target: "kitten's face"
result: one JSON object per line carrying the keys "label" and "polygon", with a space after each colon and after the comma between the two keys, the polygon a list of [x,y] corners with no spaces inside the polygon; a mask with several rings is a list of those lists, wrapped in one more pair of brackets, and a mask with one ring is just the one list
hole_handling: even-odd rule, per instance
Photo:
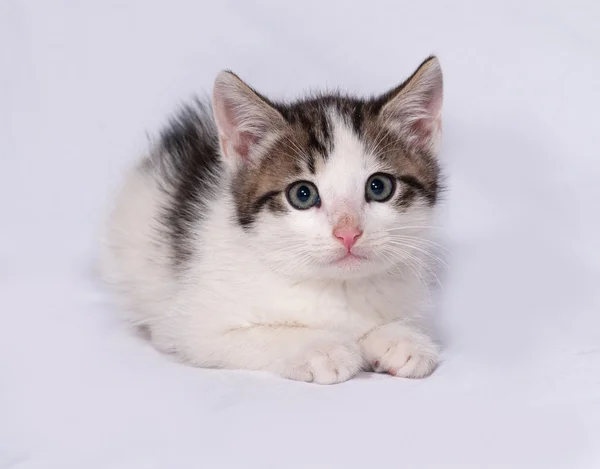
{"label": "kitten's face", "polygon": [[[238,225],[243,227],[249,245],[270,268],[286,275],[304,278],[356,278],[397,271],[399,267],[419,263],[416,257],[426,246],[424,240],[438,192],[438,167],[435,153],[439,130],[439,109],[441,105],[441,74],[433,89],[416,88],[418,109],[408,93],[420,70],[428,67],[426,61],[410,80],[381,98],[368,101],[335,96],[321,97],[287,106],[270,103],[243,86],[241,90],[250,102],[226,102],[219,108],[219,94],[215,92],[215,115],[220,132],[222,153],[230,171]],[[230,114],[237,104],[242,115],[253,105],[257,106],[253,120],[245,122],[244,116]],[[430,74],[425,74],[427,85],[431,84]],[[435,63],[434,74],[440,70],[434,58]],[[230,113],[225,122],[222,116]]]}

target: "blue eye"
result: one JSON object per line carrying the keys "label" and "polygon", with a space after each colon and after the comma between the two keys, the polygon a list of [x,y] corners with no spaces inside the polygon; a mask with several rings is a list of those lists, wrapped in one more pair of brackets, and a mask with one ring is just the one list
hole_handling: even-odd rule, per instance
{"label": "blue eye", "polygon": [[320,205],[320,199],[317,188],[313,183],[306,181],[299,181],[290,185],[286,193],[289,203],[295,208],[299,210],[305,210]]}
{"label": "blue eye", "polygon": [[365,190],[365,197],[367,201],[385,202],[391,198],[395,190],[395,181],[392,176],[382,173],[375,173],[368,179]]}

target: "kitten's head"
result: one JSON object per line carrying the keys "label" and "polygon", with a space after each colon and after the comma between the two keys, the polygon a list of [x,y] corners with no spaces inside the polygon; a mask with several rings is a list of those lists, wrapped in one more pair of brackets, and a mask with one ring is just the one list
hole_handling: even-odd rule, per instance
{"label": "kitten's head", "polygon": [[438,59],[431,57],[421,64],[412,76],[401,85],[379,97],[364,100],[340,95],[321,95],[286,105],[272,102],[252,89],[231,72],[221,72],[216,81],[213,94],[213,109],[219,133],[221,154],[230,176],[237,223],[243,228],[249,249],[255,250],[269,267],[287,275],[318,278],[356,278],[398,270],[399,266],[414,263],[425,245],[423,240],[438,193],[438,177],[437,148],[441,132],[442,74]]}

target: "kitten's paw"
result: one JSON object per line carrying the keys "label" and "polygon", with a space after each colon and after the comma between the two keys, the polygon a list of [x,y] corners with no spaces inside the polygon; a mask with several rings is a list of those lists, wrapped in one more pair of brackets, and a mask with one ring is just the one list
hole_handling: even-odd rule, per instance
{"label": "kitten's paw", "polygon": [[432,340],[425,334],[411,326],[400,323],[391,323],[372,330],[361,342],[362,351],[365,359],[371,366],[375,372],[388,373],[395,376],[409,378],[422,378],[432,373],[438,362],[438,348]]}
{"label": "kitten's paw", "polygon": [[279,371],[282,376],[290,379],[321,384],[332,384],[346,381],[363,369],[364,361],[358,344],[353,342],[341,342],[329,339],[318,339],[308,346],[298,356],[284,361]]}

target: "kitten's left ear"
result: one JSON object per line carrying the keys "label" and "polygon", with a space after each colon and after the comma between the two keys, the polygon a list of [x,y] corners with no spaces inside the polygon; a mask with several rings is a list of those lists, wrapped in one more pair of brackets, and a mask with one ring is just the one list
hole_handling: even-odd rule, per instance
{"label": "kitten's left ear", "polygon": [[436,153],[441,135],[441,114],[443,98],[443,80],[442,71],[438,59],[432,56],[423,62],[410,78],[386,96],[387,101],[380,112],[381,123],[397,133],[408,146],[420,150]]}
{"label": "kitten's left ear", "polygon": [[285,125],[284,117],[262,97],[231,72],[224,71],[217,76],[213,91],[213,111],[218,130],[222,154],[229,167],[235,169],[244,164],[256,162],[260,157],[271,136]]}

